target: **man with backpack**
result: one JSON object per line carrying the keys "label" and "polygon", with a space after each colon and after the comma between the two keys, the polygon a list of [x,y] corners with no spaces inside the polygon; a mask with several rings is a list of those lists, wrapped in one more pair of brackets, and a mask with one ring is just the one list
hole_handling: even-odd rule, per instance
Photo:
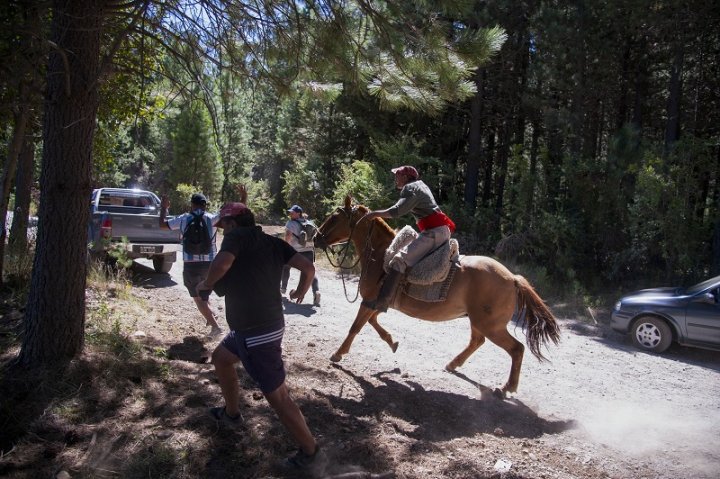
{"label": "man with backpack", "polygon": [[184,284],[194,301],[198,309],[206,321],[206,325],[211,327],[210,336],[214,337],[222,334],[222,329],[218,324],[208,302],[199,297],[196,290],[197,285],[206,278],[211,263],[217,253],[216,238],[218,215],[206,212],[207,199],[202,193],[194,193],[191,198],[191,211],[167,220],[166,216],[170,203],[169,199],[164,195],[161,200],[161,208],[159,221],[161,229],[179,230],[183,232],[183,278]]}
{"label": "man with backpack", "polygon": [[[303,213],[303,209],[297,204],[291,207],[288,211],[290,219],[285,226],[285,241],[292,246],[296,251],[309,260],[314,263],[315,258],[314,253],[314,246],[312,242],[312,238],[315,233],[315,226]],[[313,280],[312,284],[313,300],[313,306],[320,307],[320,301],[319,283],[316,275]],[[290,274],[290,266],[285,265],[283,269],[281,280],[281,293],[285,294]]]}

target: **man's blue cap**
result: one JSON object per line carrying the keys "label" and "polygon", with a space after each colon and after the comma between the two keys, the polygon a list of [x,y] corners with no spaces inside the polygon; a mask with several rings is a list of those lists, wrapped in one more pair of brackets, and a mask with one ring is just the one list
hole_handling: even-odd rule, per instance
{"label": "man's blue cap", "polygon": [[303,213],[303,210],[298,204],[294,205],[290,208],[289,207],[288,212]]}

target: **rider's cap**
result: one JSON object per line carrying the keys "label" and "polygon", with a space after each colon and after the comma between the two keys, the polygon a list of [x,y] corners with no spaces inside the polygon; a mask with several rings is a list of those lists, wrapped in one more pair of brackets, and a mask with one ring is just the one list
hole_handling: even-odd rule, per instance
{"label": "rider's cap", "polygon": [[303,210],[299,205],[295,204],[290,209],[289,207],[288,212],[303,213]]}
{"label": "rider's cap", "polygon": [[419,179],[419,174],[417,170],[413,166],[407,165],[394,168],[391,170],[393,174],[403,174],[415,179]]}
{"label": "rider's cap", "polygon": [[206,204],[207,200],[205,196],[201,193],[196,193],[192,195],[191,199],[191,203],[196,204]]}
{"label": "rider's cap", "polygon": [[217,220],[221,220],[227,217],[233,217],[251,213],[250,209],[243,203],[237,202],[233,202],[229,203],[226,203],[221,209]]}

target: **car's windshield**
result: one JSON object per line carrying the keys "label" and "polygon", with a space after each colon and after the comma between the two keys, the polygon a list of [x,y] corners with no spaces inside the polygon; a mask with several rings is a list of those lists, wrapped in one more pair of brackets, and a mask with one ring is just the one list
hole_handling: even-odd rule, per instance
{"label": "car's windshield", "polygon": [[720,283],[720,276],[712,278],[690,287],[685,290],[686,295],[690,295],[695,294],[708,288],[712,286],[713,284]]}

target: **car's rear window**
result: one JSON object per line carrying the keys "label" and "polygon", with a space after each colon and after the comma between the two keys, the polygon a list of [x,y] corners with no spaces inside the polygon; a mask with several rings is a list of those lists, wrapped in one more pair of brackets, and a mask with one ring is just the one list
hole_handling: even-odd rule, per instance
{"label": "car's rear window", "polygon": [[145,194],[116,192],[110,192],[102,191],[98,202],[99,206],[114,207],[127,207],[143,209],[149,208],[155,206],[153,198],[149,195]]}

